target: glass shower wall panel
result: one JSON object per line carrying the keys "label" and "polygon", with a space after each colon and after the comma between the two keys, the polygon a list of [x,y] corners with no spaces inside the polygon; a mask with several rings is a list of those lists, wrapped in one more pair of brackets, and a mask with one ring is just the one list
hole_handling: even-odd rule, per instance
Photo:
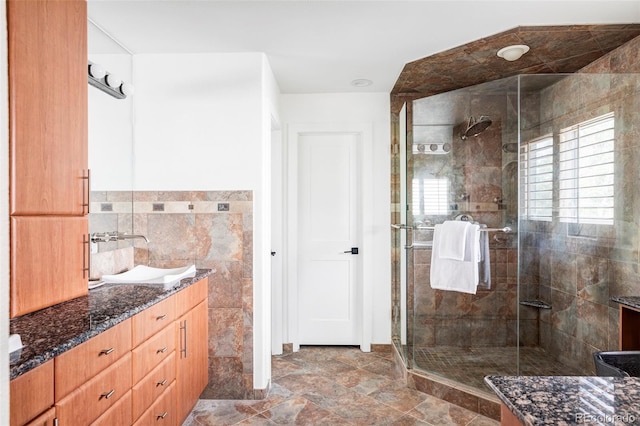
{"label": "glass shower wall panel", "polygon": [[[520,279],[521,299],[538,299],[550,309],[521,305],[520,340],[524,346],[538,346],[552,361],[544,374],[595,374],[592,352],[618,349],[618,307],[609,300],[613,296],[638,294],[638,256],[640,241],[640,191],[638,181],[640,166],[640,77],[636,74],[574,74],[561,76],[520,76],[520,84],[520,224]],[[522,360],[522,375],[535,368]],[[537,314],[537,342],[533,330]]]}
{"label": "glass shower wall panel", "polygon": [[[416,368],[486,390],[482,377],[488,374],[517,374],[517,301],[518,119],[518,78],[511,78],[416,100],[412,104],[412,122],[413,144],[408,152],[407,197],[409,224],[415,227],[409,256],[412,261],[410,287],[413,294],[413,350],[411,354]],[[493,231],[489,236],[490,284],[480,286],[475,294],[431,289],[430,277],[433,231],[428,228],[445,220],[465,219],[494,228],[511,227],[515,231],[512,235]]]}

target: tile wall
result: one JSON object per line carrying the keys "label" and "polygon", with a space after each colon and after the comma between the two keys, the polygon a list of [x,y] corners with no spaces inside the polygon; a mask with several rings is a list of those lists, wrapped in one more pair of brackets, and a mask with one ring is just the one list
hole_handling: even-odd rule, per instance
{"label": "tile wall", "polygon": [[[259,390],[254,393],[253,382],[253,196],[251,191],[137,191],[128,194],[128,209],[124,204],[125,194],[103,193],[92,199],[96,204],[92,210],[98,218],[92,226],[92,232],[114,230],[145,235],[149,240],[148,244],[141,240],[133,240],[135,264],[169,268],[195,264],[197,268],[214,268],[217,272],[209,277],[209,384],[201,397],[205,399],[253,399],[262,395]],[[117,248],[117,242],[108,247],[101,247],[102,252]]]}

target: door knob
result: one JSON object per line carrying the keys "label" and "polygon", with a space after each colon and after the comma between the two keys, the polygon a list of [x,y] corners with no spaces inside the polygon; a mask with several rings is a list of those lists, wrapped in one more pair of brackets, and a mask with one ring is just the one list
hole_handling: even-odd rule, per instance
{"label": "door knob", "polygon": [[346,253],[354,254],[359,254],[359,250],[358,247],[354,247],[349,250],[343,252]]}

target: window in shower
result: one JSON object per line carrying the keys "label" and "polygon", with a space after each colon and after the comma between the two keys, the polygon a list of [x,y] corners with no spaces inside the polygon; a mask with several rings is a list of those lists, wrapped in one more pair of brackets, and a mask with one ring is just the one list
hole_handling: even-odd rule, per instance
{"label": "window in shower", "polygon": [[450,184],[448,178],[413,178],[412,211],[413,215],[447,215],[449,211],[449,190]]}
{"label": "window in shower", "polygon": [[529,220],[546,221],[551,221],[552,217],[553,197],[553,138],[551,134],[532,140],[521,146],[521,178],[523,189],[523,203],[524,217]]}
{"label": "window in shower", "polygon": [[579,224],[613,225],[614,213],[614,116],[612,112],[561,130],[559,136],[559,221],[568,223]]}

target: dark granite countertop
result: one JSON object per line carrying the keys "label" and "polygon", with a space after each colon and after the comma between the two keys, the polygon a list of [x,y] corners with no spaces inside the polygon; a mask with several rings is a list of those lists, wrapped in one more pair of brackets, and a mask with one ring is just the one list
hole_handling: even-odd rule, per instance
{"label": "dark granite countertop", "polygon": [[17,353],[12,354],[10,365],[10,379],[14,378],[65,352],[166,298],[216,272],[211,269],[198,269],[194,277],[182,279],[176,287],[165,289],[159,285],[128,284],[108,284],[89,291],[88,295],[77,298],[31,313],[10,320],[10,334],[20,334],[23,346],[18,359]]}
{"label": "dark granite countertop", "polygon": [[485,381],[495,392],[499,398],[524,425],[567,425],[586,424],[609,425],[640,425],[640,378],[632,377],[623,378],[609,377],[549,376],[486,376]]}
{"label": "dark granite countertop", "polygon": [[614,297],[611,297],[611,300],[617,303],[633,308],[637,310],[640,310],[640,296],[618,296]]}

